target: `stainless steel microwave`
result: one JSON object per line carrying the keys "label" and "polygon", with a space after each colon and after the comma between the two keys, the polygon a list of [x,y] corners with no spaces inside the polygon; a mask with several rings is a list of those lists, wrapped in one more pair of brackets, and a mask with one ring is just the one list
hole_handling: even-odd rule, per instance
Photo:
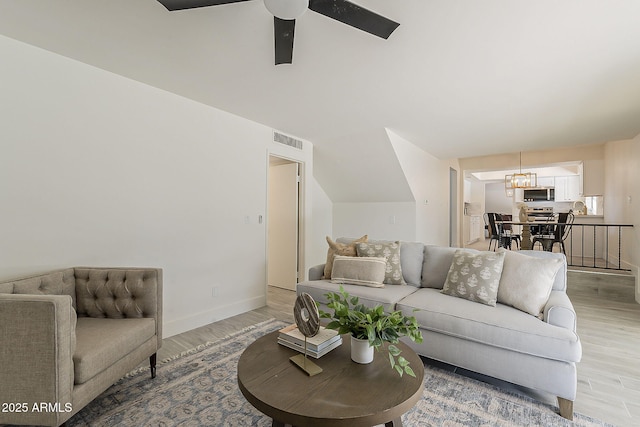
{"label": "stainless steel microwave", "polygon": [[554,201],[554,188],[537,188],[533,189],[524,189],[524,202],[547,201]]}

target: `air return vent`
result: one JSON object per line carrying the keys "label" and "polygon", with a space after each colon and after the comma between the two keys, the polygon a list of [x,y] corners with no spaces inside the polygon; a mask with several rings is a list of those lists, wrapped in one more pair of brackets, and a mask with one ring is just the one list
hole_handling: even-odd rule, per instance
{"label": "air return vent", "polygon": [[300,150],[302,150],[303,146],[303,142],[302,141],[286,135],[282,134],[278,132],[274,131],[273,135],[273,140],[276,142],[296,148]]}

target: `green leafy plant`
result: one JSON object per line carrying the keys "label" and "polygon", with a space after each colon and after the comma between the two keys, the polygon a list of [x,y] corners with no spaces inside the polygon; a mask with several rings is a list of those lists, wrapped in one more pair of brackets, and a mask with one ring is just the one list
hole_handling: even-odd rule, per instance
{"label": "green leafy plant", "polygon": [[320,318],[331,319],[325,328],[337,330],[339,334],[350,334],[356,338],[368,340],[370,346],[378,351],[385,341],[389,343],[388,350],[391,367],[397,371],[401,377],[405,373],[411,376],[416,377],[408,361],[400,355],[401,351],[396,345],[400,337],[406,336],[416,343],[421,343],[423,339],[416,319],[413,315],[409,317],[403,315],[401,311],[395,311],[386,315],[381,305],[371,308],[359,303],[358,297],[352,297],[341,286],[339,292],[331,292],[325,295],[328,299],[327,307],[333,310],[333,314],[319,310]]}

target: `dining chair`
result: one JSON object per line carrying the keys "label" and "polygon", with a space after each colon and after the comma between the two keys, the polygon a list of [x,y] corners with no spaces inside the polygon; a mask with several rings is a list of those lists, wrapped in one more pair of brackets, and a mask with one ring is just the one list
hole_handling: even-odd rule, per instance
{"label": "dining chair", "polygon": [[[520,250],[521,235],[513,232],[513,228],[512,224],[502,224],[502,228],[504,236],[509,236],[510,240],[515,241],[518,248]],[[498,220],[503,221],[508,221],[506,222],[512,221],[512,214],[496,214]],[[510,247],[510,242],[509,245]]]}
{"label": "dining chair", "polygon": [[[491,250],[493,242],[496,241],[496,246],[500,245],[500,238],[495,221],[495,213],[484,213],[483,217],[486,225],[489,232],[489,237],[490,241],[488,250]],[[495,252],[495,247],[494,250]]]}
{"label": "dining chair", "polygon": [[[490,237],[489,250],[492,250],[492,245],[494,251],[499,247],[503,247],[511,249],[513,239],[516,240],[515,236],[502,230],[502,225],[498,227],[497,223],[503,221],[502,216],[496,213],[485,213],[485,220],[489,225]],[[493,245],[494,240],[497,242]],[[517,244],[519,248],[519,242],[515,244]]]}
{"label": "dining chair", "polygon": [[559,214],[557,224],[554,226],[552,234],[541,234],[533,237],[533,248],[537,242],[542,246],[543,250],[551,252],[556,243],[560,245],[562,252],[566,257],[566,251],[564,242],[570,233],[575,217],[571,210],[568,212]]}

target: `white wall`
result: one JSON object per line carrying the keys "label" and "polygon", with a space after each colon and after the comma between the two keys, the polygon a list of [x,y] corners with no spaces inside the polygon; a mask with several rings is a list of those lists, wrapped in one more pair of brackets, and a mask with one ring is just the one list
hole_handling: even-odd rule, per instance
{"label": "white wall", "polygon": [[[304,161],[307,172],[306,229],[319,233],[310,220],[313,211],[328,208],[322,199],[320,208],[313,205],[313,192],[318,188],[312,177],[312,146],[306,142],[303,152],[272,142],[272,129],[175,95],[69,59],[1,36],[0,49],[4,65],[0,67],[2,138],[0,142],[0,202],[3,226],[0,232],[0,279],[76,265],[111,266],[152,266],[164,268],[164,315],[165,337],[266,304],[265,226],[268,152],[284,154]],[[212,298],[212,288],[216,286],[218,297]]]}
{"label": "white wall", "polygon": [[585,195],[603,195],[605,190],[605,175],[604,158],[600,159],[588,159],[583,161],[583,191]]}
{"label": "white wall", "polygon": [[[364,132],[358,132],[346,135],[341,134],[332,139],[324,139],[314,152],[314,159],[315,175],[333,202],[340,203],[401,202],[413,201],[412,194],[403,171],[397,159],[393,148],[389,141],[389,137],[384,127],[380,126]],[[325,126],[332,126],[328,122]]]}
{"label": "white wall", "polygon": [[[605,187],[604,214],[606,223],[616,223],[633,224],[633,228],[628,234],[628,238],[622,240],[622,258],[623,268],[631,268],[636,278],[636,301],[640,304],[640,172],[637,167],[640,163],[640,134],[632,140],[607,143],[605,149]],[[612,250],[610,256],[617,257],[617,253],[613,255]]]}
{"label": "white wall", "polygon": [[[324,264],[326,261],[328,244],[326,242],[326,235],[332,236],[333,230],[333,204],[320,185],[314,179],[313,192],[313,210],[311,215],[311,219],[314,226],[307,235],[309,244],[306,253],[307,265],[313,266],[314,265]],[[308,278],[308,271],[305,271],[305,278]]]}
{"label": "white wall", "polygon": [[[358,237],[367,233],[371,239],[415,241],[448,246],[449,234],[449,166],[458,167],[457,162],[438,159],[387,129],[387,142],[392,148],[396,158],[388,160],[392,164],[399,163],[414,200],[409,202],[397,202],[399,201],[360,203],[341,202],[333,204],[333,237]],[[384,170],[377,173],[385,174]]]}
{"label": "white wall", "polygon": [[[412,241],[416,240],[416,208],[414,202],[392,202],[386,203],[333,203],[333,237],[359,237],[366,234],[373,240],[397,240]],[[325,241],[325,251],[327,245]]]}
{"label": "white wall", "polygon": [[484,212],[506,213],[508,214],[512,213],[514,204],[513,197],[507,197],[505,190],[505,186],[503,182],[497,183],[487,183],[485,186],[485,208]]}
{"label": "white wall", "polygon": [[[426,243],[448,246],[449,242],[449,167],[452,166],[451,162],[438,159],[410,142],[387,129],[388,136],[416,201],[415,207],[416,211],[416,227],[414,240]],[[459,181],[463,181],[458,173]]]}
{"label": "white wall", "polygon": [[[566,147],[536,151],[522,152],[522,168],[524,171],[528,167],[559,164],[566,162],[583,161],[585,164],[585,173],[589,173],[598,176],[602,172],[597,168],[601,167],[601,162],[604,158],[604,143],[599,144],[575,146],[573,147]],[[518,169],[520,160],[520,153],[515,152],[477,157],[460,158],[460,163],[463,171],[492,171],[512,168]]]}

